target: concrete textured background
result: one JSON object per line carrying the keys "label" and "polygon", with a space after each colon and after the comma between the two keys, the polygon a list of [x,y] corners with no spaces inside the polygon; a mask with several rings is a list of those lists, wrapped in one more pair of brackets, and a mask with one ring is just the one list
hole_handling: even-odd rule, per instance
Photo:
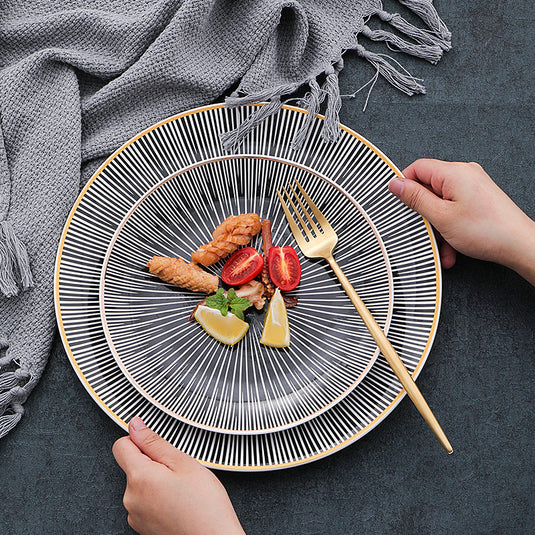
{"label": "concrete textured background", "polygon": [[[441,318],[434,346],[417,383],[456,448],[453,457],[443,452],[408,399],[404,399],[387,419],[358,442],[327,458],[297,468],[269,473],[246,474],[219,472],[247,534],[398,534],[533,533],[535,529],[533,388],[535,373],[535,289],[515,274],[499,266],[462,257],[452,270],[445,272]],[[371,96],[367,111],[362,113],[365,94],[343,104],[341,121],[371,140],[402,168],[418,157],[479,162],[527,214],[535,218],[534,45],[535,37],[532,1],[524,0],[484,1],[436,0],[436,5],[453,34],[454,48],[435,68],[422,61],[394,54],[412,73],[425,79],[427,96],[408,98],[379,80]],[[26,404],[26,414],[20,425],[0,443],[0,532],[4,534],[131,534],[122,504],[125,477],[110,455],[113,442],[123,433],[90,398],[74,374],[58,339],[44,376]],[[348,52],[341,80],[342,93],[351,93],[373,75],[373,69]],[[397,10],[394,2],[385,2],[385,8]]]}

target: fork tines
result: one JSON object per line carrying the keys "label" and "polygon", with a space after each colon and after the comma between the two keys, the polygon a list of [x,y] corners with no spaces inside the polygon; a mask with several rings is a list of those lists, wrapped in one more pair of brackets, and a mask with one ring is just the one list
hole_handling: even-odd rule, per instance
{"label": "fork tines", "polygon": [[[289,224],[297,241],[299,241],[299,236],[304,237],[302,233],[304,232],[309,241],[329,231],[334,232],[327,220],[313,202],[304,189],[296,179],[293,179],[302,197],[308,206],[307,207],[292,184],[287,185],[293,196],[292,196],[284,186],[282,190],[298,221],[302,230],[299,227],[288,206],[279,190],[276,191],[282,206]],[[302,212],[308,221],[308,226],[301,214]],[[296,201],[302,211],[300,211],[297,207],[292,198]],[[312,214],[316,217],[315,221]]]}

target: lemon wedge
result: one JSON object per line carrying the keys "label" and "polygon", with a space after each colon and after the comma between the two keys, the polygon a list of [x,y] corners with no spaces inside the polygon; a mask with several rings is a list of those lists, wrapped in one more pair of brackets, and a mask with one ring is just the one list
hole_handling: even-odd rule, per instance
{"label": "lemon wedge", "polygon": [[207,333],[222,343],[229,345],[233,345],[243,338],[249,327],[248,323],[240,319],[230,312],[224,317],[219,310],[206,306],[199,306],[194,315],[195,318]]}
{"label": "lemon wedge", "polygon": [[277,287],[270,303],[266,315],[261,339],[259,343],[274,347],[287,347],[290,343],[290,334],[286,307],[280,291]]}

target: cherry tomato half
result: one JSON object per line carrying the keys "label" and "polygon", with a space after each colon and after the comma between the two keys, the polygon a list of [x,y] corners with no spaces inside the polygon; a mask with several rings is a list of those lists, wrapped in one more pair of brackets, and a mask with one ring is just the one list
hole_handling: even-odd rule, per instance
{"label": "cherry tomato half", "polygon": [[233,253],[227,261],[224,266],[221,273],[221,277],[224,282],[229,285],[235,286],[244,284],[257,276],[262,270],[264,263],[263,256],[259,254],[255,248],[251,247],[244,247]]}
{"label": "cherry tomato half", "polygon": [[296,252],[292,246],[285,246],[283,247],[270,247],[268,254],[268,264],[269,274],[272,281],[277,287],[284,291],[292,290],[299,284],[301,276],[301,266]]}

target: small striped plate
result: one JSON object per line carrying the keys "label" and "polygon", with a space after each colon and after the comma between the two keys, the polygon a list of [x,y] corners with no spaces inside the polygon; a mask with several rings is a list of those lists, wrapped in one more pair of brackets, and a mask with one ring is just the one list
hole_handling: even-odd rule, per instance
{"label": "small striped plate", "polygon": [[[218,104],[185,112],[162,121],[136,136],[116,151],[97,171],[84,187],[69,216],[58,248],[55,278],[55,299],[58,324],[64,345],[77,376],[98,405],[115,421],[126,430],[128,420],[137,415],[166,440],[206,465],[220,469],[246,471],[279,469],[306,463],[327,456],[356,441],[380,423],[397,405],[405,393],[383,356],[379,355],[362,381],[341,400],[319,415],[291,428],[269,433],[237,434],[215,432],[185,423],[148,400],[126,377],[113,355],[105,335],[100,312],[100,281],[104,260],[111,242],[121,222],[140,198],[165,179],[199,163],[228,156],[221,148],[218,136],[245,121],[256,108],[243,107],[232,110]],[[290,149],[290,141],[308,116],[302,110],[286,106],[280,112],[268,118],[246,138],[234,155],[258,156],[288,161],[311,170],[340,187],[358,203],[381,237],[391,269],[393,288],[393,306],[388,337],[415,379],[427,358],[437,329],[441,296],[440,266],[433,233],[427,222],[388,192],[387,182],[401,174],[388,158],[363,137],[344,126],[337,144],[326,144],[321,140],[322,117],[314,118],[309,136],[300,151]]]}
{"label": "small striped plate", "polygon": [[[342,399],[363,379],[378,355],[377,346],[326,262],[304,258],[294,240],[275,192],[296,178],[321,207],[340,235],[335,257],[380,324],[388,330],[393,308],[392,277],[385,248],[371,220],[348,193],[334,183],[301,165],[272,157],[241,155],[211,159],[186,168],[161,181],[136,203],[120,224],[109,246],[102,271],[100,301],[105,334],[119,366],[138,391],[162,410],[189,424],[217,432],[251,434],[278,431],[301,423],[321,413]],[[153,255],[178,257],[190,262],[190,253],[210,240],[212,230],[229,215],[253,212],[272,222],[273,244],[293,246],[299,254],[302,267],[302,281],[294,293],[299,304],[288,311],[292,344],[286,348],[274,348],[259,344],[266,310],[248,313],[249,330],[244,339],[234,346],[227,346],[208,336],[197,323],[188,321],[190,314],[203,295],[166,284],[148,273],[146,263]],[[206,269],[219,276],[225,259]],[[260,234],[250,244],[262,251]]]}

